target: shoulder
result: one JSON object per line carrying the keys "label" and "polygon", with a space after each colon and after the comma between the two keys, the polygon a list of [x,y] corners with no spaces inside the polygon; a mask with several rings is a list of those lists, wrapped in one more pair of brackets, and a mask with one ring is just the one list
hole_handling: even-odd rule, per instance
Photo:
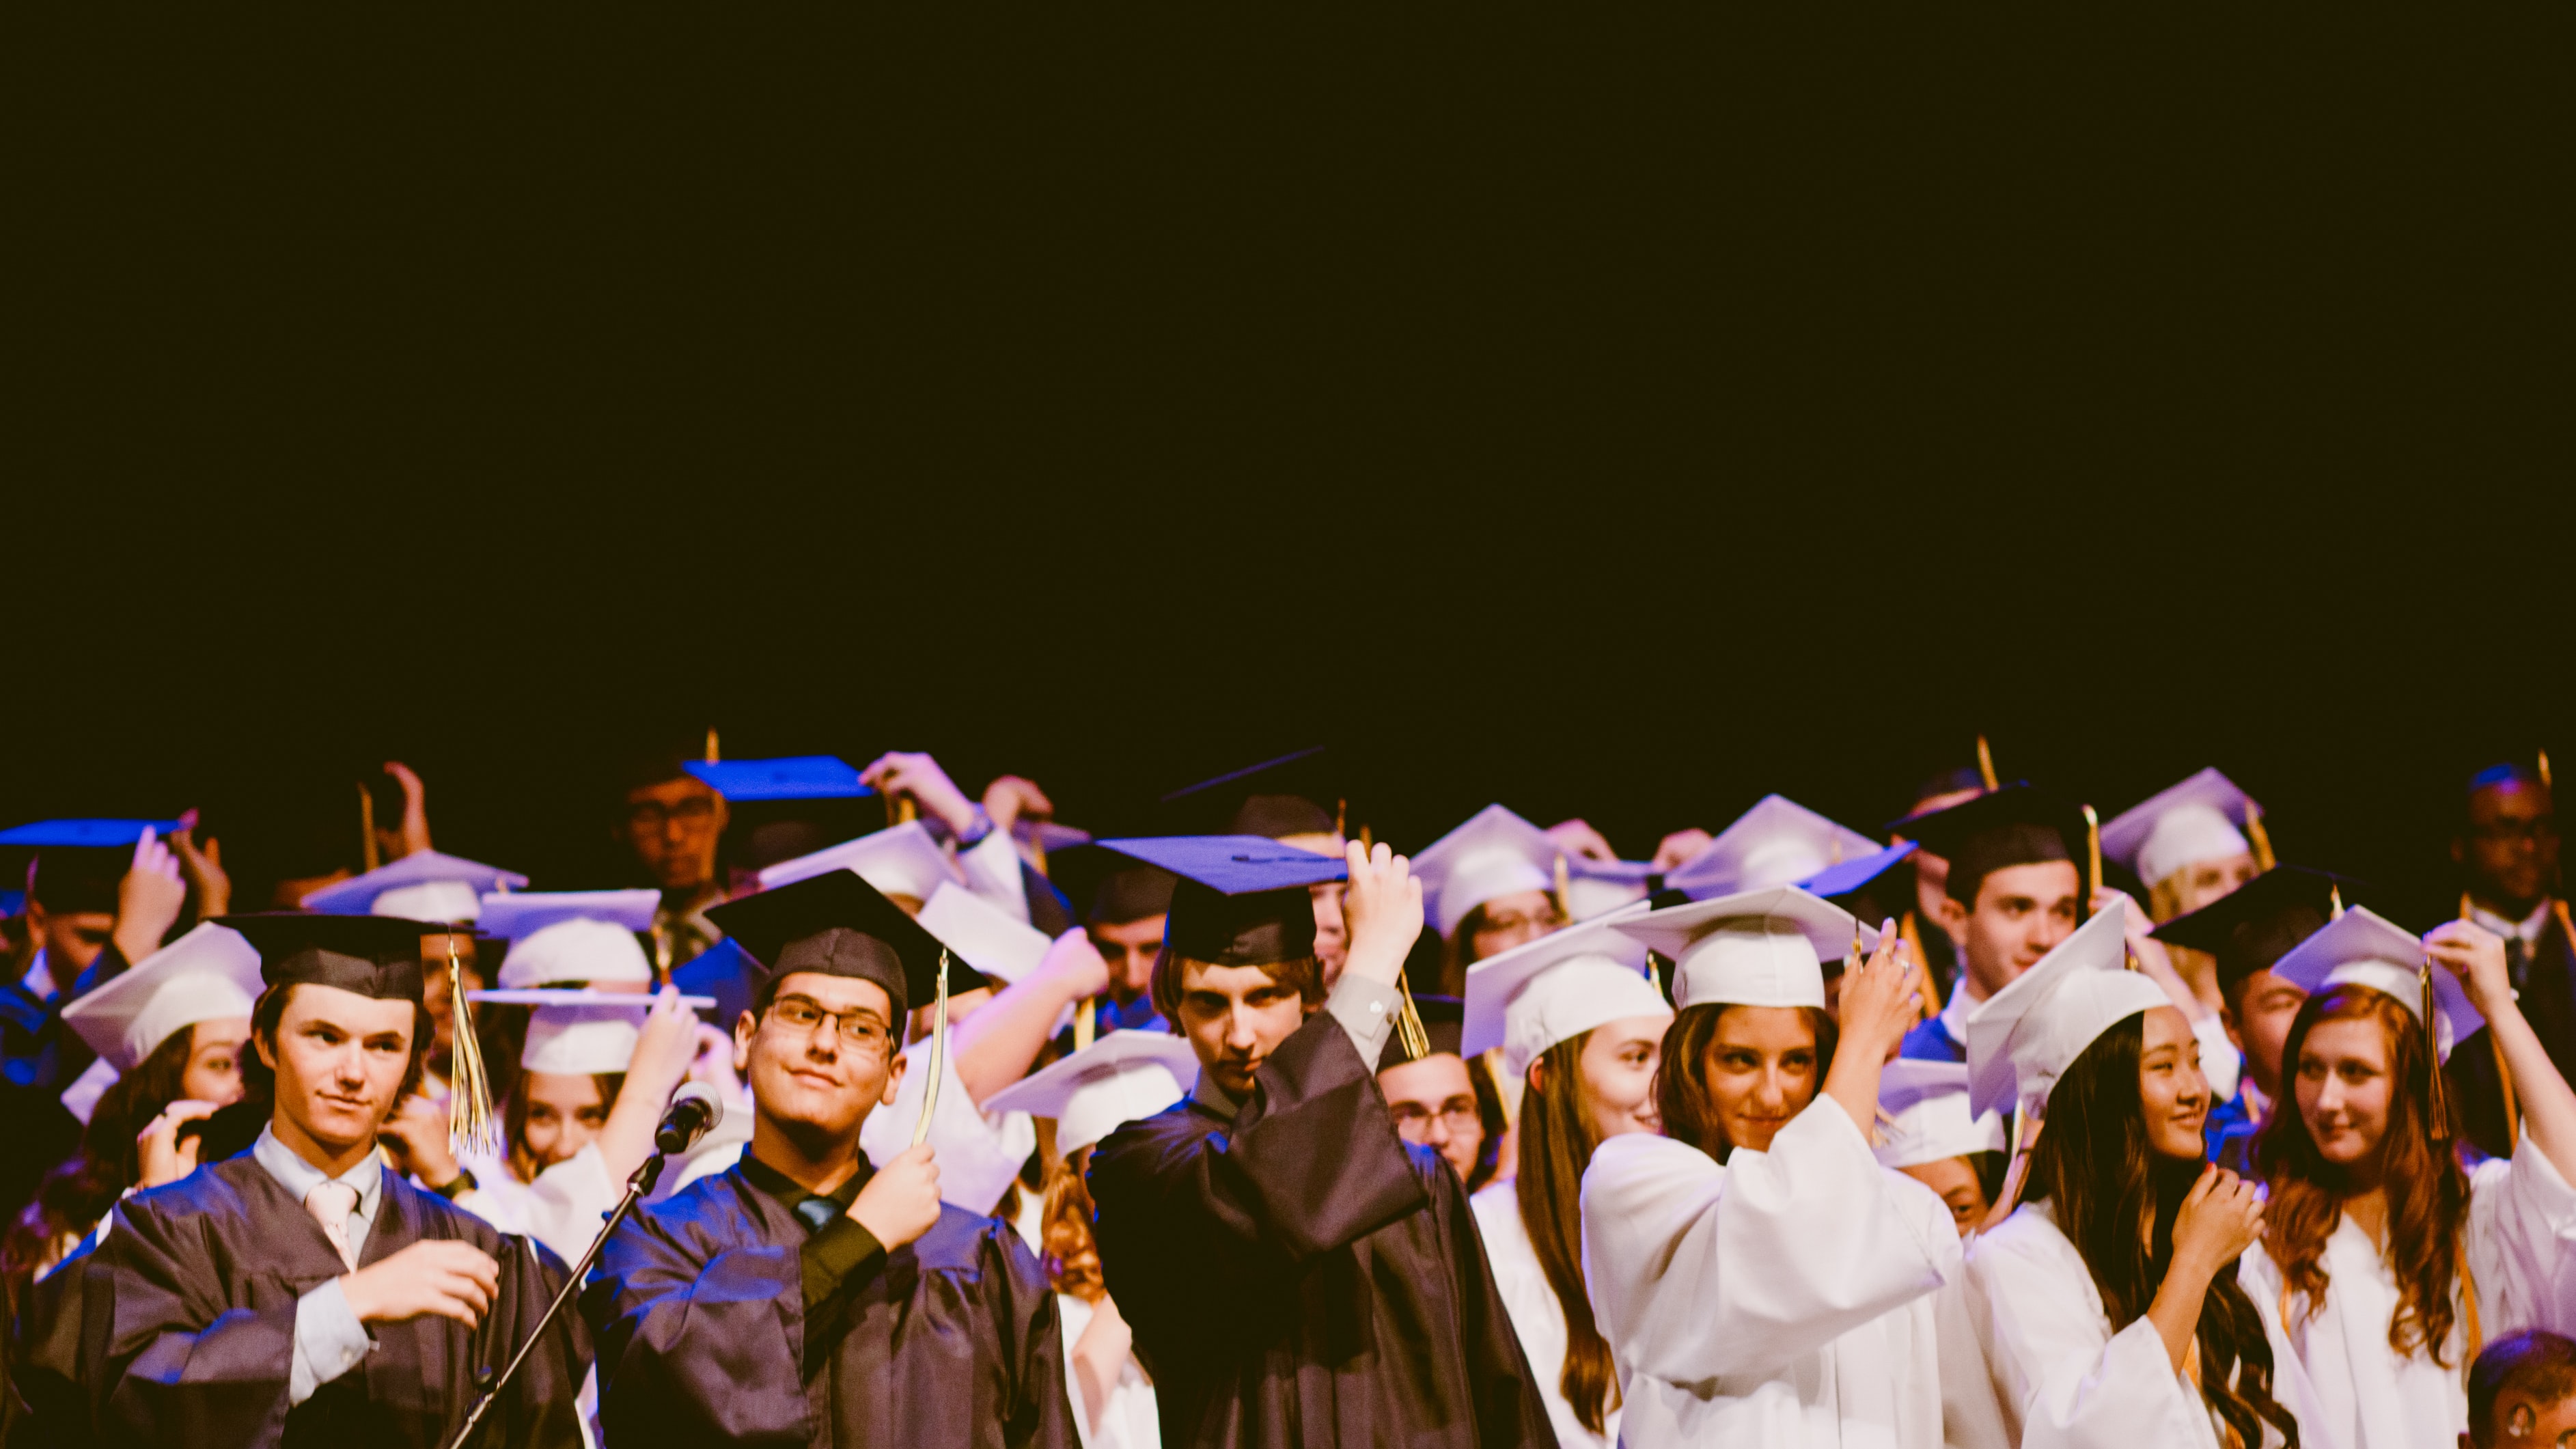
{"label": "shoulder", "polygon": [[758,1190],[750,1188],[738,1165],[696,1180],[658,1202],[640,1205],[620,1227],[611,1242],[636,1234],[679,1239],[703,1237],[757,1215],[745,1200]]}
{"label": "shoulder", "polygon": [[1033,1280],[1042,1276],[1038,1260],[1014,1227],[1003,1219],[974,1213],[943,1202],[937,1222],[923,1236],[906,1247],[922,1272],[979,1273],[996,1266]]}
{"label": "shoulder", "polygon": [[1705,1153],[1685,1143],[1659,1135],[1632,1133],[1610,1138],[1597,1147],[1581,1181],[1580,1199],[1588,1215],[1596,1199],[1608,1203],[1637,1196],[1723,1184],[1727,1169]]}
{"label": "shoulder", "polygon": [[1223,1124],[1207,1113],[1194,1108],[1186,1098],[1158,1113],[1123,1124],[1096,1145],[1089,1173],[1096,1189],[1104,1179],[1111,1182],[1130,1174],[1148,1174],[1177,1152],[1184,1152],[1223,1130]]}
{"label": "shoulder", "polygon": [[1951,1061],[1964,1061],[1964,1049],[1952,1037],[1940,1019],[1936,1017],[1922,1022],[1908,1031],[1900,1046],[1900,1056],[1905,1059]]}
{"label": "shoulder", "polygon": [[2022,1203],[2002,1223],[1976,1236],[1969,1255],[1971,1265],[2002,1266],[2014,1264],[2061,1266],[2072,1258],[2080,1270],[2082,1266],[2075,1247],[2055,1222],[2046,1204]]}
{"label": "shoulder", "polygon": [[267,1172],[248,1153],[204,1166],[175,1182],[134,1194],[118,1206],[131,1221],[173,1223],[198,1217],[243,1215],[249,1211],[257,1181]]}
{"label": "shoulder", "polygon": [[1504,1231],[1520,1231],[1522,1227],[1516,1182],[1501,1181],[1490,1184],[1470,1196],[1470,1205],[1484,1231],[1488,1234]]}

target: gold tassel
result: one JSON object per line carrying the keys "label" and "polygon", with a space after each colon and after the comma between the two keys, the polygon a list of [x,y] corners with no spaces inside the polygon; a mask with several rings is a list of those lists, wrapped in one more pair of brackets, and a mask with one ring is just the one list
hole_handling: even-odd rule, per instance
{"label": "gold tassel", "polygon": [[1915,910],[1908,909],[1899,920],[1899,936],[1905,947],[1909,960],[1923,968],[1923,988],[1921,994],[1921,1017],[1926,1021],[1937,1019],[1942,1009],[1940,995],[1928,966],[1928,958],[1922,946],[1919,922]]}
{"label": "gold tassel", "polygon": [[1335,838],[1348,840],[1347,821],[1347,799],[1337,797],[1335,813]]}
{"label": "gold tassel", "polygon": [[360,798],[362,830],[362,862],[365,871],[372,872],[380,867],[381,861],[375,826],[372,790],[362,781],[358,786]]}
{"label": "gold tassel", "polygon": [[1570,884],[1568,864],[1565,856],[1560,852],[1554,860],[1554,885],[1555,903],[1561,920],[1571,923],[1574,919],[1570,893]]}
{"label": "gold tassel", "polygon": [[1373,850],[1375,844],[1370,826],[1365,823],[1360,826],[1359,838],[1364,850]]}
{"label": "gold tassel", "polygon": [[[2500,1040],[2490,1031],[2488,1035],[2498,1076],[2499,1094],[2508,1129],[2510,1143],[2518,1143],[2520,1136],[2520,1118],[2518,1098]],[[2437,1043],[2438,1039],[2431,1036],[2433,999],[2428,956],[2425,971],[2426,1017],[2428,1040]],[[2459,920],[2473,921],[2474,904],[2469,892],[2462,891]],[[2437,1063],[2435,1075],[2438,1082],[2440,1074]],[[2437,1107],[2441,1099],[2437,1096],[2435,1100]]]}
{"label": "gold tassel", "polygon": [[1032,824],[1028,837],[1033,867],[1041,877],[1049,876],[1049,867],[1043,832],[1037,825]]}
{"label": "gold tassel", "polygon": [[716,727],[710,725],[706,730],[703,762],[710,765],[721,763],[719,735]]}
{"label": "gold tassel", "polygon": [[1073,1048],[1077,1053],[1093,1045],[1096,1034],[1096,996],[1081,998],[1076,1004],[1072,1030]]}
{"label": "gold tassel", "polygon": [[451,1000],[450,1114],[450,1150],[496,1157],[504,1151],[501,1128],[491,1103],[489,1075],[482,1058],[453,931],[446,936]]}
{"label": "gold tassel", "polygon": [[2550,761],[2545,749],[2537,750],[2537,771],[2540,782],[2544,790],[2554,794]]}
{"label": "gold tassel", "polygon": [[943,948],[938,968],[932,1041],[933,1047],[928,1068],[931,1074],[925,1090],[922,1109],[912,1136],[911,1145],[917,1147],[925,1141],[930,1131],[938,1100],[946,1061],[947,1045],[946,1030],[949,1006],[949,955]]}
{"label": "gold tassel", "polygon": [[2330,922],[2340,920],[2345,913],[2346,907],[2340,896],[2339,883],[2330,884]]}
{"label": "gold tassel", "polygon": [[1417,1061],[1432,1053],[1427,1033],[1413,1001],[1405,973],[1400,969],[1396,986],[1399,996],[1399,1007],[1396,1034],[1407,1061]]}
{"label": "gold tassel", "polygon": [[2429,1136],[2435,1143],[2448,1143],[2450,1136],[2443,1068],[2440,1058],[2436,1008],[2436,996],[2429,953],[2419,967],[2423,1011],[2422,1022],[2427,1039],[2427,1055],[2429,1067],[2429,1086],[2428,1109],[2431,1119]]}
{"label": "gold tassel", "polygon": [[1993,791],[1999,788],[1999,781],[1987,739],[1981,733],[1977,738],[1977,753],[1979,770],[1986,790]]}
{"label": "gold tassel", "polygon": [[2100,891],[2102,883],[2102,863],[2098,817],[2093,807],[2088,804],[2081,807],[2087,830],[2087,872],[2086,881],[2087,893],[2083,912],[2088,920],[2092,912],[2091,899]]}
{"label": "gold tassel", "polygon": [[2274,868],[2276,859],[2263,819],[2260,806],[2248,798],[2246,805],[2245,827],[2254,859],[2259,871],[2268,871]]}

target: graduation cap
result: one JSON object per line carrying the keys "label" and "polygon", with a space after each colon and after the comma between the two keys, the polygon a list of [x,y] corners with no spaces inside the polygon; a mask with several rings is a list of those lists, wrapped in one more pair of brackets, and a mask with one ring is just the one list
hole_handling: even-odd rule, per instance
{"label": "graduation cap", "polygon": [[684,761],[682,768],[732,803],[874,798],[878,792],[860,782],[860,770],[840,758],[824,754],[715,762]]}
{"label": "graduation cap", "polygon": [[2008,1133],[1998,1112],[1975,1113],[1970,1106],[1969,1070],[1963,1063],[1899,1058],[1882,1067],[1879,1086],[1880,1130],[1875,1136],[1874,1151],[1881,1166],[1895,1168],[1914,1166],[1984,1152],[2006,1150]]}
{"label": "graduation cap", "polygon": [[179,820],[93,819],[42,820],[0,832],[0,847],[25,860],[18,852],[32,852],[34,867],[29,880],[33,900],[57,914],[110,913],[116,910],[119,884],[131,865],[133,850],[146,829],[161,837],[182,828]]}
{"label": "graduation cap", "polygon": [[1849,907],[1849,902],[1917,852],[1919,844],[1908,841],[1832,866],[1794,883],[1810,894]]}
{"label": "graduation cap", "polygon": [[1508,894],[1554,889],[1554,865],[1568,853],[1536,826],[1498,803],[1486,807],[1412,858],[1412,872],[1422,879],[1433,922],[1443,938],[1454,936],[1462,920],[1477,907]]}
{"label": "graduation cap", "polygon": [[422,1001],[422,936],[439,932],[438,924],[388,916],[297,912],[271,912],[223,916],[215,923],[238,932],[259,955],[261,980],[268,986],[319,985],[348,991],[374,999]]}
{"label": "graduation cap", "polygon": [[729,808],[725,847],[728,859],[754,870],[810,853],[831,841],[847,839],[883,822],[879,792],[860,783],[858,768],[833,755],[811,755],[713,762],[685,761],[681,768],[723,796]]}
{"label": "graduation cap", "polygon": [[63,819],[35,822],[0,831],[0,848],[12,847],[132,850],[146,829],[158,835],[168,835],[182,827],[179,820],[91,819]]}
{"label": "graduation cap", "polygon": [[1954,900],[1963,886],[1972,891],[1993,871],[2026,864],[2076,860],[2076,855],[2066,842],[2081,838],[2083,827],[2077,810],[2053,792],[2016,781],[1945,809],[1920,813],[1890,823],[1886,829],[1951,862],[1948,889]]}
{"label": "graduation cap", "polygon": [[2152,932],[2154,939],[2214,956],[2222,991],[2259,971],[2268,970],[2285,954],[2331,921],[2339,890],[2359,883],[2324,871],[2293,865],[2279,865],[2208,905],[2162,924]]}
{"label": "graduation cap", "polygon": [[1667,875],[1665,884],[1700,899],[1797,882],[1841,863],[1877,853],[1882,848],[1877,841],[1774,793],[1766,796],[1722,831],[1700,855]]}
{"label": "graduation cap", "polygon": [[2346,984],[2372,987],[2398,1000],[2420,1024],[2429,1026],[2440,1058],[2446,1060],[2455,1045],[2485,1027],[2484,1017],[2470,1004],[2464,987],[2450,970],[2437,966],[2429,967],[2434,1022],[2426,1023],[2426,953],[2420,938],[2364,907],[2355,906],[2273,962],[2273,973],[2311,995]]}
{"label": "graduation cap", "polygon": [[240,933],[207,921],[64,1008],[61,1016],[98,1055],[120,1073],[130,1072],[173,1034],[200,1021],[250,1017],[262,983],[260,955]]}
{"label": "graduation cap", "polygon": [[300,902],[306,911],[329,914],[372,914],[438,925],[477,921],[485,895],[526,886],[527,878],[512,871],[427,849],[308,894]]}
{"label": "graduation cap", "polygon": [[1326,746],[1318,744],[1176,789],[1160,797],[1160,815],[1174,833],[1222,833],[1297,840],[1301,845],[1321,846],[1338,841],[1344,831],[1347,790],[1336,769],[1340,762]]}
{"label": "graduation cap", "polygon": [[2207,768],[2109,820],[2100,831],[2102,851],[2151,886],[2194,863],[2223,860],[2254,853],[2242,828],[2257,808],[2245,793],[2215,768]]}
{"label": "graduation cap", "polygon": [[1186,1039],[1159,1032],[1121,1030],[1110,1034],[993,1095],[981,1105],[988,1114],[1021,1111],[1056,1121],[1056,1150],[1065,1156],[1100,1141],[1122,1124],[1151,1116],[1181,1100],[1199,1068],[1194,1049]]}
{"label": "graduation cap", "polygon": [[[520,1055],[521,1070],[564,1075],[596,1075],[626,1072],[640,1038],[641,1019],[651,1011],[656,999],[653,995],[582,990],[502,990],[469,993],[473,1003],[532,1006]],[[684,1006],[712,1005],[711,998],[681,997]]]}
{"label": "graduation cap", "polygon": [[[764,969],[760,995],[763,1000],[784,976],[808,972],[872,981],[887,993],[894,1018],[900,1019],[915,1005],[928,1003],[937,992],[943,952],[940,942],[890,899],[853,871],[834,870],[707,909],[706,915]],[[970,964],[953,960],[948,968],[951,993],[987,985]]]}
{"label": "graduation cap", "polygon": [[1965,1025],[1972,1111],[1982,1115],[2023,1106],[2040,1115],[2048,1095],[2068,1067],[2103,1033],[2126,1018],[2171,1003],[2164,990],[2146,975],[2127,969],[2123,911],[2103,911],[2087,921],[2027,971],[1971,1011]]}
{"label": "graduation cap", "polygon": [[986,977],[1008,983],[1020,981],[1036,968],[1053,944],[1048,936],[959,884],[944,881],[918,914],[918,923],[950,951]]}
{"label": "graduation cap", "polygon": [[1877,933],[1844,910],[1795,887],[1783,885],[1670,907],[1616,920],[1612,928],[1674,961],[1673,998],[1676,1007],[1715,1003],[1757,1006],[1825,1008],[1823,960],[1843,958],[1857,940],[1861,951],[1875,950]]}
{"label": "graduation cap", "polygon": [[1094,892],[1085,922],[1094,926],[1125,924],[1168,913],[1178,879],[1174,873],[1157,866],[1131,862],[1102,876]]}
{"label": "graduation cap", "polygon": [[497,984],[504,989],[536,988],[562,982],[609,982],[652,983],[654,970],[634,932],[619,922],[582,917],[570,917],[554,921],[513,942],[499,966]]}
{"label": "graduation cap", "polygon": [[764,891],[837,871],[854,872],[883,894],[926,903],[941,885],[959,879],[946,853],[921,822],[907,821],[812,853],[770,865],[759,871],[758,880]]}
{"label": "graduation cap", "polygon": [[1438,995],[1412,994],[1409,999],[1418,1020],[1422,1023],[1427,1050],[1416,1052],[1409,1049],[1397,1033],[1390,1033],[1375,1069],[1383,1072],[1433,1054],[1463,1055],[1462,1046],[1463,1002],[1458,998]]}
{"label": "graduation cap", "polygon": [[514,892],[485,895],[477,925],[480,932],[517,941],[562,921],[585,920],[610,923],[631,932],[649,931],[661,902],[659,891],[642,889],[565,892]]}
{"label": "graduation cap", "polygon": [[1593,920],[1647,899],[1652,878],[1657,873],[1652,863],[1620,860],[1605,861],[1569,855],[1559,857],[1565,864],[1566,875],[1559,883],[1563,893],[1562,905],[1571,921],[1580,922]]}
{"label": "graduation cap", "polygon": [[1100,842],[1104,848],[1172,872],[1178,878],[1167,915],[1164,946],[1178,955],[1216,965],[1262,965],[1300,959],[1314,954],[1314,917],[1309,886],[1346,879],[1347,862],[1257,836],[1223,835],[1124,839]]}
{"label": "graduation cap", "polygon": [[1671,1016],[1672,1009],[1646,971],[1646,945],[1616,929],[1618,922],[1642,913],[1642,906],[1631,906],[1618,915],[1569,927],[1472,964],[1466,975],[1460,1050],[1466,1056],[1502,1047],[1507,1076],[1524,1078],[1531,1064],[1555,1045],[1607,1023],[1632,1016]]}

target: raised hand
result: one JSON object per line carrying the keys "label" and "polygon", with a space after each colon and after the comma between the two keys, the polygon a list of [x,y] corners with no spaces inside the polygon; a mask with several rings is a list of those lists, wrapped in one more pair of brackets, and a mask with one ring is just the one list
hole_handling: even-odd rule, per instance
{"label": "raised hand", "polygon": [[1706,830],[1693,827],[1667,834],[1662,840],[1652,858],[1652,865],[1658,873],[1673,870],[1697,858],[1713,844],[1713,837]]}
{"label": "raised hand", "polygon": [[1394,983],[1423,927],[1422,881],[1411,873],[1408,859],[1380,843],[1372,851],[1354,840],[1346,848],[1349,880],[1341,903],[1349,935],[1344,970],[1384,984]]}
{"label": "raised hand", "polygon": [[2255,1182],[2214,1166],[2207,1166],[2180,1206],[2173,1230],[2174,1261],[2178,1266],[2188,1262],[2195,1272],[2213,1276],[2262,1238],[2263,1204]]}
{"label": "raised hand", "polygon": [[997,830],[1008,832],[1019,819],[1049,820],[1055,812],[1050,799],[1033,781],[1014,775],[1003,775],[992,781],[983,793],[981,804]]}
{"label": "raised hand", "polygon": [[395,859],[432,849],[425,809],[425,787],[420,777],[404,763],[389,761],[384,764],[385,772],[397,782],[404,794],[404,805],[398,829],[400,850],[389,857]]}
{"label": "raised hand", "polygon": [[1571,857],[1604,862],[1616,861],[1616,853],[1603,835],[1583,819],[1573,818],[1549,827],[1544,834]]}
{"label": "raised hand", "polygon": [[201,1137],[192,1135],[182,1140],[178,1130],[187,1122],[204,1119],[217,1110],[217,1104],[196,1100],[176,1100],[142,1129],[137,1138],[141,1162],[139,1186],[147,1189],[178,1181],[196,1170]]}
{"label": "raised hand", "polygon": [[1883,1059],[1921,1017],[1920,975],[1897,930],[1894,919],[1883,924],[1876,949],[1858,969],[1844,972],[1839,995],[1839,1027],[1842,1041],[1854,1050]]}
{"label": "raised hand", "polygon": [[187,882],[197,893],[199,919],[209,919],[229,913],[231,882],[222,864],[219,841],[209,836],[201,849],[194,838],[199,813],[192,808],[181,817],[180,828],[167,838],[169,846],[176,854]]}
{"label": "raised hand", "polygon": [[116,919],[111,937],[129,965],[141,962],[160,948],[163,939],[183,910],[187,890],[178,859],[148,826],[136,843],[128,871],[119,883]]}
{"label": "raised hand", "polygon": [[2437,927],[2423,937],[2426,953],[2435,964],[2457,976],[2473,1004],[2485,1015],[2496,1014],[2489,1004],[2514,1000],[2503,938],[2468,920],[2454,920]]}
{"label": "raised hand", "polygon": [[869,764],[861,773],[861,782],[891,797],[909,797],[920,809],[942,821],[953,835],[963,835],[974,826],[974,807],[929,753],[888,752]]}
{"label": "raised hand", "polygon": [[414,1243],[365,1268],[354,1270],[339,1281],[352,1312],[363,1322],[397,1322],[432,1315],[453,1319],[472,1329],[489,1310],[497,1290],[498,1268],[493,1258],[468,1242],[451,1239],[428,1239]]}
{"label": "raised hand", "polygon": [[925,1143],[909,1148],[873,1174],[847,1212],[864,1227],[888,1250],[918,1239],[937,1223],[940,1211],[939,1174],[931,1144]]}

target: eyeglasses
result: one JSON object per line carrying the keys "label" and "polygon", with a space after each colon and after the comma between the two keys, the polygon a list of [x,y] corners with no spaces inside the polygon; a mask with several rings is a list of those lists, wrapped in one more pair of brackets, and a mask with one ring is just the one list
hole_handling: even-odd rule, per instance
{"label": "eyeglasses", "polygon": [[1482,1119],[1476,1102],[1471,1098],[1455,1098],[1442,1105],[1436,1114],[1413,1102],[1390,1103],[1389,1108],[1397,1132],[1406,1142],[1420,1144],[1427,1140],[1435,1117],[1454,1137],[1482,1130]]}
{"label": "eyeglasses", "polygon": [[642,802],[628,806],[626,821],[629,831],[647,833],[661,830],[673,819],[691,829],[702,829],[713,823],[714,803],[703,796],[684,799],[668,807],[657,801]]}
{"label": "eyeglasses", "polygon": [[837,1013],[827,1011],[811,999],[799,996],[784,996],[775,1001],[770,1008],[770,1017],[793,1031],[808,1033],[827,1021],[834,1024],[843,1043],[861,1054],[872,1056],[882,1055],[888,1050],[891,1038],[888,1027],[868,1008],[857,1008]]}

